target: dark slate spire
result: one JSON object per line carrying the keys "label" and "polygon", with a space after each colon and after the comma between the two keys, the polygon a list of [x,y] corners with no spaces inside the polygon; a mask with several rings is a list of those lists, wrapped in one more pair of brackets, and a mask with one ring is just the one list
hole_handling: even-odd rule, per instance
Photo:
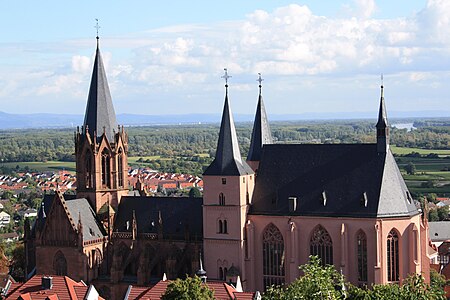
{"label": "dark slate spire", "polygon": [[117,127],[116,117],[111,97],[103,62],[102,59],[99,48],[99,38],[97,35],[97,47],[93,70],[89,92],[85,116],[84,123],[84,129],[86,125],[91,136],[94,136],[94,132],[96,132],[97,137],[101,136],[104,131],[110,143],[114,141],[114,131]]}
{"label": "dark slate spire", "polygon": [[[381,92],[380,105],[379,110],[378,121],[376,125],[377,133],[377,148],[378,152],[382,153],[386,153],[389,146],[389,127],[388,123],[384,97],[384,88],[383,83],[382,81],[381,88]],[[383,76],[382,79],[383,81]]]}
{"label": "dark slate spire", "polygon": [[261,73],[259,73],[259,77],[257,81],[259,81],[259,97],[255,117],[252,135],[250,148],[248,154],[247,161],[260,161],[261,156],[262,148],[264,144],[271,144],[273,143],[270,129],[264,105],[262,94],[261,92],[263,79],[261,77]]}
{"label": "dark slate spire", "polygon": [[227,81],[229,77],[225,68],[225,74],[223,77],[226,81],[226,86],[225,84],[226,92],[225,99],[218,142],[215,159],[207,169],[205,170],[204,175],[220,175],[227,176],[253,174],[252,170],[242,158],[240,152],[235,127],[229,104],[228,95],[228,86]]}

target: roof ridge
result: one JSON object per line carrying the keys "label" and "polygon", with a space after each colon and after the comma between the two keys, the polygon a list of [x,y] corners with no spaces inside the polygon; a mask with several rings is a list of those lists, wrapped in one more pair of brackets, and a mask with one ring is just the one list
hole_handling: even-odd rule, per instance
{"label": "roof ridge", "polygon": [[69,280],[76,284],[78,282],[76,282],[67,276],[64,276],[64,281],[69,292],[69,297],[70,295],[71,299],[77,299],[77,296],[74,288],[73,285],[69,285]]}

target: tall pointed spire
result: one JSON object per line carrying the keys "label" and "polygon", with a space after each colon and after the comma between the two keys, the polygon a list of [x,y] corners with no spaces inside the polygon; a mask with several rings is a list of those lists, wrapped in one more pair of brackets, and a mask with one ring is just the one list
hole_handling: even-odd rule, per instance
{"label": "tall pointed spire", "polygon": [[83,126],[84,126],[92,137],[96,134],[99,138],[104,132],[110,142],[114,142],[114,131],[118,126],[109,88],[103,62],[99,48],[99,38],[97,34],[96,41],[97,39],[97,45],[95,58],[87,103],[85,117]]}
{"label": "tall pointed spire", "polygon": [[378,119],[376,126],[377,132],[377,151],[380,153],[386,153],[389,147],[389,127],[388,123],[384,97],[383,75],[381,75],[381,93],[379,110]]}
{"label": "tall pointed spire", "polygon": [[224,69],[225,75],[221,77],[224,78],[226,83],[224,88],[226,88],[225,99],[218,142],[215,159],[207,169],[205,170],[204,175],[244,175],[253,173],[252,169],[248,166],[246,162],[242,160],[241,154],[239,148],[234,122],[231,111],[228,98],[228,79],[232,77],[228,75],[227,69]]}
{"label": "tall pointed spire", "polygon": [[247,158],[247,161],[260,161],[262,149],[264,144],[272,144],[273,142],[264,104],[262,94],[262,82],[261,73],[258,73],[259,77],[257,80],[259,83],[259,95],[257,107],[254,122],[251,143]]}

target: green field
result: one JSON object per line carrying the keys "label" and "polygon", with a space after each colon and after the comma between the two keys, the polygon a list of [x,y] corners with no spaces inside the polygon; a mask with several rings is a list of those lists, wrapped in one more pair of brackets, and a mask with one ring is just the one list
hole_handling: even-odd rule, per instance
{"label": "green field", "polygon": [[441,157],[443,157],[450,156],[450,149],[427,149],[411,148],[399,147],[392,145],[390,147],[391,150],[394,154],[403,155],[409,154],[413,152],[416,152],[422,155],[427,155],[432,153],[437,154]]}
{"label": "green field", "polygon": [[24,169],[27,165],[31,171],[43,172],[50,171],[56,172],[60,170],[66,170],[70,172],[75,172],[75,162],[47,161],[49,162],[15,162],[1,163],[0,166],[3,166],[15,169],[18,165],[20,169]]}

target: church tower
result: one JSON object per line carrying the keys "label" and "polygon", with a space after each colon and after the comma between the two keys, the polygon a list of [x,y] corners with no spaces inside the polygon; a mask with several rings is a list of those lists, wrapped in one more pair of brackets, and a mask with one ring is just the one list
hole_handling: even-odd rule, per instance
{"label": "church tower", "polygon": [[225,99],[218,142],[215,159],[204,173],[203,226],[205,267],[209,278],[222,280],[231,281],[239,275],[245,280],[245,237],[244,233],[246,218],[254,186],[254,172],[242,158],[240,152],[235,128],[228,97],[228,76],[226,68],[224,78],[226,82],[225,86],[226,90]]}
{"label": "church tower", "polygon": [[128,180],[127,176],[128,168],[127,156],[128,152],[128,137],[123,127],[118,126],[104,67],[99,47],[99,39],[97,35],[97,46],[89,92],[83,127],[75,133],[75,144],[77,187],[77,197],[87,198],[97,214],[104,205],[109,203],[113,208],[117,208],[121,197],[128,193]]}
{"label": "church tower", "polygon": [[259,73],[259,77],[257,81],[259,82],[259,95],[253,128],[251,140],[251,144],[249,150],[247,158],[247,162],[250,167],[257,173],[257,171],[261,157],[263,145],[266,144],[272,144],[273,142],[270,128],[266,113],[262,95],[261,91],[262,87],[262,82],[261,73]]}
{"label": "church tower", "polygon": [[382,82],[381,88],[381,92],[380,105],[379,110],[378,121],[376,125],[377,133],[377,152],[380,153],[386,153],[389,149],[389,127],[387,119],[387,115],[385,106],[384,93],[384,87]]}

